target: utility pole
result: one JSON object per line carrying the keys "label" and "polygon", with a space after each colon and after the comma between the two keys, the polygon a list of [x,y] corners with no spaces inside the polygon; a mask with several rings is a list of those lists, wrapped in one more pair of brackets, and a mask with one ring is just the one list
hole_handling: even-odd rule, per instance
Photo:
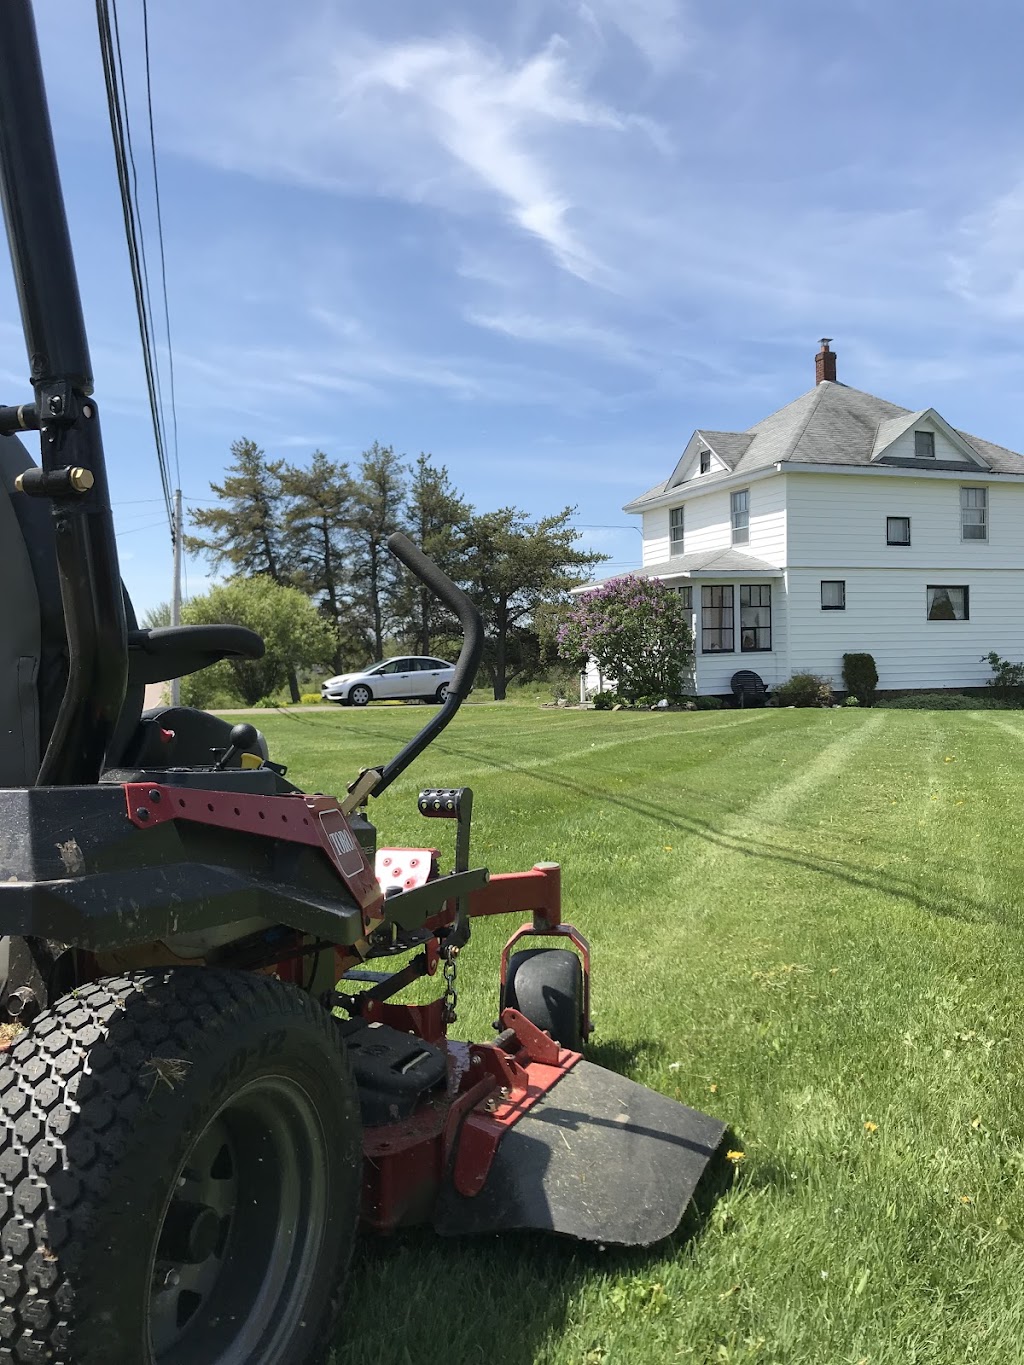
{"label": "utility pole", "polygon": [[[173,579],[171,613],[171,626],[180,626],[181,608],[182,546],[182,499],[181,490],[177,489],[174,496],[173,561]],[[174,678],[170,685],[170,698],[172,707],[180,705],[180,679]]]}

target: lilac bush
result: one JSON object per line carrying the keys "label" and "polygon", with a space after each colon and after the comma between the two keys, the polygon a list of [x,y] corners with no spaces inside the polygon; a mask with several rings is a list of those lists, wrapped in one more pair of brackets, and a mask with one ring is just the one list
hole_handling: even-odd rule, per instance
{"label": "lilac bush", "polygon": [[605,676],[615,679],[619,695],[628,700],[652,695],[673,697],[684,688],[684,677],[694,665],[689,611],[683,604],[680,595],[657,580],[631,574],[610,580],[599,588],[578,597],[557,632],[559,656],[578,664],[592,656]]}

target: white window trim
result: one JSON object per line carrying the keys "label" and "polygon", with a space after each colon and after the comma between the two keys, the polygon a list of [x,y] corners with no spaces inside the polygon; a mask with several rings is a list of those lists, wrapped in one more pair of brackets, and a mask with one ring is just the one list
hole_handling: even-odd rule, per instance
{"label": "white window trim", "polygon": [[[962,544],[988,544],[990,540],[989,503],[987,486],[981,485],[962,485],[960,487],[960,538]],[[964,508],[962,495],[966,490],[981,491],[985,494],[984,517],[984,527],[985,533],[983,537],[965,537],[964,532]]]}
{"label": "white window trim", "polygon": [[[669,559],[682,556],[685,552],[684,548],[685,542],[685,505],[669,508]],[[677,511],[680,515],[680,524],[678,528],[673,526],[672,517]],[[673,540],[673,533],[677,528],[680,533],[678,543]]]}
{"label": "white window trim", "polygon": [[[730,514],[731,544],[750,544],[750,503],[749,488],[734,489],[730,494]],[[746,505],[744,513],[746,520],[745,526],[738,528],[736,522],[735,498],[742,494],[746,494]],[[737,530],[744,531],[743,539],[737,540]]]}

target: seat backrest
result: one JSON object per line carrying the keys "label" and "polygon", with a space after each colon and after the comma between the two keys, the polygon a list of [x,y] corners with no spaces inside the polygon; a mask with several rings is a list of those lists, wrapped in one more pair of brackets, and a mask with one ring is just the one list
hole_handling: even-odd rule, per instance
{"label": "seat backrest", "polygon": [[731,679],[730,685],[734,695],[738,695],[742,692],[749,692],[758,693],[766,691],[766,686],[761,677],[751,670],[741,670],[734,674]]}
{"label": "seat backrest", "polygon": [[[68,675],[68,653],[50,502],[15,492],[16,476],[35,463],[25,448],[15,437],[0,437],[0,786],[25,786],[33,784],[61,705]],[[144,700],[144,687],[128,690],[108,756],[114,761],[137,727]],[[136,624],[129,600],[124,595],[129,627]]]}
{"label": "seat backrest", "polygon": [[0,440],[0,786],[28,786],[40,767],[40,675],[42,667],[42,616],[34,568],[16,504],[28,501],[14,493],[14,479],[32,463],[21,443],[11,436]]}

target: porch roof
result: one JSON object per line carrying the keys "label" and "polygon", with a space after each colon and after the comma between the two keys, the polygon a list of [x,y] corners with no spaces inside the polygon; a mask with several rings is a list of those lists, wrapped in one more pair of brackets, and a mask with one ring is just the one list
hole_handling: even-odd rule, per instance
{"label": "porch roof", "polygon": [[[644,566],[631,571],[638,576],[656,578],[668,581],[678,579],[736,577],[783,578],[783,570],[755,557],[729,548],[680,555],[664,562]],[[611,577],[588,583],[572,591],[576,593],[592,590],[612,581]],[[624,577],[620,574],[612,577]]]}

